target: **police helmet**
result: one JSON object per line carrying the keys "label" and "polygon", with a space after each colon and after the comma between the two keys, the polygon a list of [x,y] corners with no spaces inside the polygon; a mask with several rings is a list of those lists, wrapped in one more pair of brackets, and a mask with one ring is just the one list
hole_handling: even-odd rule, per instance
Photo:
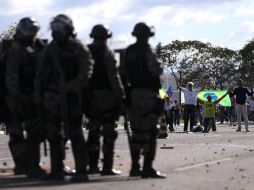
{"label": "police helmet", "polygon": [[143,22],[139,22],[141,23],[137,23],[134,27],[133,32],[132,30],[132,35],[137,37],[142,36],[146,36],[150,37],[154,36],[155,32],[154,34],[154,28],[149,26],[145,23]]}
{"label": "police helmet", "polygon": [[74,28],[73,23],[71,19],[71,18],[66,15],[62,14],[60,14],[55,17],[54,17],[50,23],[50,27],[53,32],[65,32],[72,33],[74,32]]}
{"label": "police helmet", "polygon": [[34,36],[36,35],[40,28],[39,24],[35,19],[28,17],[24,17],[26,18],[22,18],[19,22],[16,28],[16,33],[18,33],[24,36]]}
{"label": "police helmet", "polygon": [[109,31],[108,28],[101,24],[98,24],[93,27],[91,32],[90,35],[91,38],[95,38],[106,39],[112,37],[112,32]]}

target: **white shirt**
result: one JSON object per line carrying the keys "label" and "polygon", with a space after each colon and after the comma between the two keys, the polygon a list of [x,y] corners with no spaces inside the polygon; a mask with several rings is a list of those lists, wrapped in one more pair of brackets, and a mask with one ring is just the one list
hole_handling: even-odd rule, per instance
{"label": "white shirt", "polygon": [[254,100],[251,100],[249,105],[249,109],[250,111],[254,111]]}
{"label": "white shirt", "polygon": [[191,91],[187,89],[183,88],[182,87],[183,94],[184,92],[185,104],[192,105],[196,105],[197,99],[197,94],[198,94],[200,90],[198,89],[194,89]]}

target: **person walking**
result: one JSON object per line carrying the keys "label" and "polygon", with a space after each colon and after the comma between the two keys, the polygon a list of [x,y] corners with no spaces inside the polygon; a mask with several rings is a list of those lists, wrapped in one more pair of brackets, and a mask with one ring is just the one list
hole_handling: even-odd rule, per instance
{"label": "person walking", "polygon": [[231,94],[236,96],[236,101],[235,110],[236,108],[237,119],[238,127],[236,131],[239,132],[241,131],[241,118],[243,115],[245,126],[246,132],[249,132],[248,125],[247,104],[246,106],[246,103],[247,95],[250,96],[254,95],[253,94],[253,87],[250,92],[248,89],[249,88],[243,87],[243,80],[241,79],[240,78],[237,82],[238,87],[236,87]]}

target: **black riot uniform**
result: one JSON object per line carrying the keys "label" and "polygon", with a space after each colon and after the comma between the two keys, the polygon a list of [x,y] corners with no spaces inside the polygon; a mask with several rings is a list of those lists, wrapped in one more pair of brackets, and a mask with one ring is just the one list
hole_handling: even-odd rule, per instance
{"label": "black riot uniform", "polygon": [[[158,131],[157,127],[158,121],[163,109],[163,101],[158,98],[159,90],[161,86],[160,81],[160,77],[162,70],[154,52],[152,50],[148,42],[149,37],[155,35],[151,28],[144,23],[136,24],[132,33],[137,39],[136,43],[127,47],[123,68],[127,82],[130,86],[131,91],[130,98],[131,103],[129,117],[132,131],[131,142],[132,167],[130,172],[130,176],[140,176],[144,178],[150,177],[155,178],[161,178],[166,177],[153,169],[152,164],[155,157],[156,149],[156,140]],[[139,160],[142,149],[144,156],[144,162],[142,172],[140,169]]]}
{"label": "black riot uniform", "polygon": [[17,26],[13,44],[7,51],[4,58],[4,62],[6,69],[5,78],[5,82],[7,90],[7,95],[6,100],[11,113],[11,121],[7,125],[10,138],[9,145],[15,165],[14,170],[15,174],[25,174],[29,177],[40,177],[46,173],[39,167],[40,153],[40,146],[42,131],[39,126],[38,117],[35,106],[32,100],[34,91],[34,82],[36,71],[38,57],[43,44],[39,49],[35,45],[35,37],[39,29],[39,25],[34,19],[26,17],[26,18],[21,19]]}
{"label": "black riot uniform", "polygon": [[64,140],[70,139],[72,146],[76,169],[76,174],[73,176],[72,181],[84,181],[88,180],[86,169],[87,163],[87,149],[81,126],[82,114],[82,89],[86,86],[91,75],[92,67],[93,63],[90,57],[89,51],[75,38],[74,29],[72,21],[68,16],[61,14],[51,20],[50,26],[52,31],[53,41],[47,46],[39,63],[39,69],[37,73],[35,87],[36,85],[36,97],[38,103],[43,105],[45,111],[44,114],[45,120],[46,136],[50,144],[51,156],[51,174],[45,178],[48,179],[63,179],[64,176],[63,171],[64,147]]}
{"label": "black riot uniform", "polygon": [[113,52],[107,47],[106,42],[112,35],[104,26],[99,24],[94,26],[90,35],[90,37],[94,39],[93,43],[88,46],[90,50],[95,61],[94,70],[91,78],[89,82],[89,88],[91,92],[89,110],[88,114],[89,122],[88,126],[89,130],[88,144],[89,150],[89,173],[99,173],[98,163],[99,159],[100,149],[100,136],[103,136],[103,144],[102,148],[103,156],[103,168],[100,175],[113,175],[120,174],[120,171],[113,169],[114,145],[117,137],[117,133],[115,129],[115,122],[119,116],[119,112],[124,94],[123,90],[118,73],[114,56]]}

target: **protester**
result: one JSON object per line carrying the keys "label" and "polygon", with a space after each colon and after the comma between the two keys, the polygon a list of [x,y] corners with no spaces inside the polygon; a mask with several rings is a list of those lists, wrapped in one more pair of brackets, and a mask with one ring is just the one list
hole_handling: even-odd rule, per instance
{"label": "protester", "polygon": [[233,126],[231,125],[235,126],[235,112],[236,98],[234,94],[233,96],[231,92],[229,95],[230,96],[231,106],[229,107],[227,107],[227,111],[228,117],[230,123],[229,126]]}
{"label": "protester", "polygon": [[249,112],[249,119],[250,121],[254,121],[254,97],[252,97],[249,104],[249,110],[248,108]]}
{"label": "protester", "polygon": [[237,116],[238,127],[236,131],[239,132],[241,131],[241,116],[243,116],[245,125],[246,132],[249,132],[248,125],[247,104],[246,106],[246,103],[247,95],[250,96],[254,95],[253,94],[253,90],[252,88],[250,92],[246,87],[243,87],[243,80],[239,79],[237,82],[238,87],[236,87],[231,94],[236,96],[236,107],[235,105]]}
{"label": "protester", "polygon": [[188,82],[187,85],[187,89],[182,87],[180,87],[179,83],[176,77],[175,78],[177,86],[184,94],[185,101],[183,118],[184,120],[184,132],[187,132],[188,128],[188,123],[190,120],[190,131],[192,131],[195,124],[195,108],[197,100],[197,94],[201,91],[198,89],[193,89],[194,85],[192,82]]}
{"label": "protester", "polygon": [[174,132],[175,131],[173,125],[173,115],[174,105],[171,101],[169,97],[165,97],[164,112],[166,120],[166,123],[170,132]]}
{"label": "protester", "polygon": [[174,124],[175,126],[178,125],[179,127],[180,123],[180,116],[181,118],[180,114],[181,108],[178,102],[177,101],[176,99],[174,102],[173,117]]}
{"label": "protester", "polygon": [[203,126],[203,107],[200,102],[200,100],[197,101],[196,110],[196,116],[195,121],[196,119],[196,125],[198,122],[199,120],[200,126]]}
{"label": "protester", "polygon": [[228,92],[225,94],[220,98],[218,100],[212,101],[212,98],[210,94],[207,96],[207,100],[209,101],[205,101],[199,100],[203,103],[204,107],[204,123],[203,121],[204,129],[203,133],[208,133],[210,129],[210,127],[212,127],[212,131],[216,131],[215,114],[215,107],[228,93]]}

